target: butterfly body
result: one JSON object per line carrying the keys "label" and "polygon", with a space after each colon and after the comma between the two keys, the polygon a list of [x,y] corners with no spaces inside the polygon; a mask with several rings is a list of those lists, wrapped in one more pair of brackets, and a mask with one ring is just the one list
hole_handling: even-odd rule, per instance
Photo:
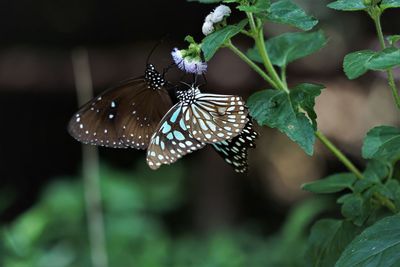
{"label": "butterfly body", "polygon": [[97,96],[82,107],[71,119],[68,126],[69,133],[75,138],[82,143],[116,148],[125,148],[130,147],[138,149],[146,149],[151,136],[154,132],[159,122],[164,115],[172,107],[172,101],[165,87],[166,82],[162,75],[156,70],[152,64],[148,64],[144,76],[127,80]]}

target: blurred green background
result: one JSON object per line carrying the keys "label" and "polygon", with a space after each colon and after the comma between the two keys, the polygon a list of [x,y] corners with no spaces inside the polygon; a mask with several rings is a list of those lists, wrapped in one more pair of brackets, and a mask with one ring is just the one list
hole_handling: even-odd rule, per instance
{"label": "blurred green background", "polygon": [[[165,39],[151,58],[160,70],[171,62],[170,52],[174,46],[184,48],[183,38],[189,33],[201,41],[201,28],[204,18],[214,6],[179,0],[126,1],[62,0],[5,0],[0,2],[0,102],[2,125],[0,148],[0,267],[91,267],[88,215],[85,198],[88,188],[84,186],[81,145],[68,135],[66,128],[69,118],[77,108],[71,53],[78,47],[85,48],[88,52],[94,89],[96,93],[125,78],[142,75],[146,58],[152,47],[161,39]],[[300,184],[346,169],[317,142],[314,157],[308,157],[292,142],[275,130],[257,128],[260,134],[256,150],[250,150],[248,175],[237,175],[212,149],[207,148],[187,156],[175,164],[152,171],[145,164],[143,151],[100,148],[100,190],[104,206],[94,208],[103,213],[106,250],[110,267],[193,266],[217,267],[222,266],[308,266],[305,248],[310,226],[320,216],[340,217],[333,200],[308,195],[300,189]],[[317,100],[318,126],[361,168],[364,164],[360,157],[361,141],[367,129],[379,124],[399,125],[385,80],[376,74],[369,74],[355,81],[347,81],[341,67],[343,56],[351,51],[377,48],[374,29],[364,13],[341,13],[326,8],[327,1],[295,0],[303,7],[320,20],[319,26],[328,36],[329,44],[318,53],[296,63],[288,69],[289,83],[312,82],[325,84],[327,88]],[[241,95],[246,98],[253,92],[264,88],[264,82],[229,51],[221,50],[209,64],[206,91]],[[385,34],[399,33],[400,25],[396,11],[388,11],[382,20]],[[266,24],[266,35],[273,36],[291,29],[278,25]],[[235,43],[244,50],[252,45],[247,38],[236,38]],[[167,75],[171,81],[179,81],[181,73],[173,71]],[[240,20],[240,14],[234,11],[232,21]]]}

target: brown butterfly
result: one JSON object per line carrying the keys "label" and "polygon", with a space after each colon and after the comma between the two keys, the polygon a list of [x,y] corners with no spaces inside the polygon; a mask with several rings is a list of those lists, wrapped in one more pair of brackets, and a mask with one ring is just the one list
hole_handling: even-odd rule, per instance
{"label": "brown butterfly", "polygon": [[139,149],[146,149],[149,143],[150,138],[156,130],[158,124],[165,114],[173,105],[166,88],[167,83],[163,75],[158,72],[152,64],[148,64],[144,76],[127,80],[122,82],[118,85],[107,90],[87,103],[76,112],[69,122],[68,129],[69,133],[76,139],[82,143],[116,148],[125,148],[129,147]]}

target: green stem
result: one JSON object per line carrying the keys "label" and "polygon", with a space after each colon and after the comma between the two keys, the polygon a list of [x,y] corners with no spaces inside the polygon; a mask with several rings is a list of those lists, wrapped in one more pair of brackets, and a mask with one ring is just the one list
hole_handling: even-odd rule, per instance
{"label": "green stem", "polygon": [[248,57],[229,41],[225,46],[228,48],[240,58],[245,62],[256,72],[266,81],[273,87],[275,88],[277,87],[274,81],[257,65],[251,60]]}
{"label": "green stem", "polygon": [[253,35],[247,31],[245,30],[241,30],[240,32],[245,35],[251,38],[253,38]]}
{"label": "green stem", "polygon": [[317,130],[315,133],[316,137],[337,157],[357,178],[362,179],[364,178],[362,174],[354,164],[336,147],[324,134]]}
{"label": "green stem", "polygon": [[[102,209],[102,200],[100,188],[99,161],[97,147],[85,145],[82,145],[82,152],[83,182],[85,201],[90,249],[91,255],[92,267],[108,267],[108,259],[106,246],[104,220]],[[93,90],[88,55],[86,49],[76,49],[72,54],[73,69],[79,106],[84,105],[87,101],[93,97]]]}
{"label": "green stem", "polygon": [[376,192],[372,195],[380,202],[381,205],[386,207],[387,208],[392,212],[395,213],[397,212],[396,207],[392,201],[387,198]]}
{"label": "green stem", "polygon": [[[387,73],[388,81],[389,86],[392,92],[393,97],[395,101],[395,103],[398,109],[400,109],[400,96],[394,80],[393,72],[391,68],[390,68],[385,72]],[[371,18],[374,20],[375,26],[380,44],[382,49],[385,49],[386,47],[380,20],[381,14],[374,15],[376,16],[371,15]]]}
{"label": "green stem", "polygon": [[253,35],[253,36],[256,46],[264,64],[264,66],[266,70],[274,82],[277,86],[274,88],[285,91],[286,93],[290,93],[287,87],[282,81],[279,76],[272,64],[268,55],[265,45],[263,29],[262,25],[261,23],[259,27],[257,27],[252,13],[247,11],[247,15],[249,19],[251,31]]}
{"label": "green stem", "polygon": [[286,66],[282,66],[281,69],[281,79],[286,88],[287,88],[286,72]]}
{"label": "green stem", "polygon": [[[319,131],[316,131],[315,134],[320,141],[342,162],[358,179],[364,179],[363,175],[360,171],[333,143],[324,135]],[[386,207],[391,211],[394,213],[396,212],[396,208],[392,201],[384,196],[376,192],[373,194],[376,200],[378,200],[381,205]]]}

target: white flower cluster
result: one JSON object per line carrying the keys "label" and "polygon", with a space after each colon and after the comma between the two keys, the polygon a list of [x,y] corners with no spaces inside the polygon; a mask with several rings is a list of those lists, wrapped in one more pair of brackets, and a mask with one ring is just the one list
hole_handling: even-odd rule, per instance
{"label": "white flower cluster", "polygon": [[225,17],[229,16],[231,12],[231,10],[228,6],[224,5],[220,5],[206,17],[204,23],[202,27],[202,30],[203,34],[207,36],[207,35],[211,34],[214,30],[214,24],[221,22],[224,18]]}

